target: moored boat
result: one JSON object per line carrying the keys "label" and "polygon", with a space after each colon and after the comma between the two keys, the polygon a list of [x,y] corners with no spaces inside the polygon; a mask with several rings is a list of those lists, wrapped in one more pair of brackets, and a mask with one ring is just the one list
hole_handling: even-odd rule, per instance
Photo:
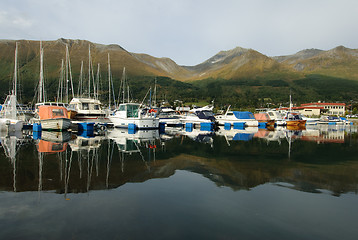
{"label": "moored boat", "polygon": [[109,116],[109,120],[114,124],[114,127],[124,128],[147,129],[159,129],[159,119],[156,112],[151,109],[143,108],[141,104],[135,103],[121,103],[118,108],[113,115]]}
{"label": "moored boat", "polygon": [[257,121],[252,113],[247,111],[228,111],[223,115],[218,115],[216,118],[220,126],[221,125],[225,125],[225,123],[229,123],[232,125],[235,123],[244,123],[246,127],[257,127],[258,125],[258,121]]}
{"label": "moored boat", "polygon": [[286,121],[284,120],[282,115],[279,111],[275,110],[270,110],[268,111],[267,112],[267,113],[272,121],[273,120],[274,120],[276,125],[279,126],[284,126],[286,125]]}
{"label": "moored boat", "polygon": [[17,105],[18,107],[17,98],[17,77],[18,73],[17,66],[17,53],[18,45],[16,42],[15,51],[15,62],[13,84],[13,88],[11,94],[8,95],[5,101],[0,110],[0,131],[4,130],[4,129],[8,131],[15,131],[22,130],[24,123],[24,121],[20,120],[18,116],[18,112]]}
{"label": "moored boat", "polygon": [[255,113],[254,116],[256,120],[260,123],[265,123],[267,127],[271,127],[275,126],[275,120],[271,120],[269,115],[267,114],[269,113]]}
{"label": "moored boat", "polygon": [[341,125],[345,124],[343,120],[341,118],[332,116],[321,116],[321,117],[318,122],[318,124],[322,124],[337,125]]}
{"label": "moored boat", "polygon": [[92,120],[90,121],[97,120],[103,120],[107,119],[105,110],[102,109],[102,105],[100,101],[101,100],[90,98],[73,98],[68,106],[72,109],[77,112],[75,116],[74,115],[74,119],[81,120]]}
{"label": "moored boat", "polygon": [[216,119],[213,113],[213,106],[205,106],[201,108],[195,108],[190,110],[187,114],[183,115],[183,116],[181,120],[184,124],[187,123],[197,124],[206,123],[216,123]]}
{"label": "moored boat", "polygon": [[285,117],[284,118],[285,122],[286,120],[286,125],[292,127],[305,127],[306,123],[306,120],[303,120],[301,115],[299,113],[293,112],[287,112]]}
{"label": "moored boat", "polygon": [[40,106],[39,105],[37,114],[38,119],[35,119],[35,122],[40,123],[43,130],[58,130],[60,131],[69,129],[71,125],[71,121],[68,117],[68,113],[66,108],[65,107],[57,106],[52,106],[42,105],[44,106]]}
{"label": "moored boat", "polygon": [[176,126],[182,124],[182,119],[183,117],[173,109],[171,108],[160,108],[158,118],[159,116],[159,121],[160,123],[164,123],[168,126]]}

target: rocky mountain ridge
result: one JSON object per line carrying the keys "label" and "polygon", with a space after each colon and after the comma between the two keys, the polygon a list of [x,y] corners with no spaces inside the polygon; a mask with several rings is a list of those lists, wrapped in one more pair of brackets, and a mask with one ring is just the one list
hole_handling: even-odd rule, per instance
{"label": "rocky mountain ridge", "polygon": [[[327,51],[316,49],[308,49],[300,51],[292,55],[269,57],[254,50],[239,47],[226,51],[222,51],[200,64],[193,66],[180,66],[169,58],[157,58],[147,54],[131,53],[117,44],[106,45],[94,43],[84,40],[59,39],[55,41],[42,41],[45,53],[45,62],[50,77],[57,77],[61,64],[61,60],[65,55],[65,44],[69,46],[71,61],[74,74],[79,73],[81,62],[84,61],[84,66],[88,66],[88,49],[90,45],[93,65],[101,64],[102,72],[106,72],[108,53],[110,55],[113,74],[117,76],[121,74],[123,67],[126,67],[127,74],[135,76],[162,76],[181,81],[192,81],[204,79],[226,79],[251,78],[280,75],[289,76],[298,76],[314,73],[337,77],[343,77],[349,79],[358,80],[358,49],[351,49],[340,46]],[[20,46],[19,55],[22,71],[33,71],[32,75],[36,75],[35,66],[39,66],[39,41],[19,40]],[[15,40],[0,40],[0,66],[5,68],[1,72],[1,79],[12,73],[8,64],[12,63]]]}

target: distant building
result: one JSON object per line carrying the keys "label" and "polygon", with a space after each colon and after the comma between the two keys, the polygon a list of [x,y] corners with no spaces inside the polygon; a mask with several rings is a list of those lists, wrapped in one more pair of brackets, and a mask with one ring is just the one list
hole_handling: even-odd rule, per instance
{"label": "distant building", "polygon": [[[291,110],[297,112],[298,112],[303,115],[308,116],[318,116],[325,112],[324,108],[322,107],[310,106],[304,107],[300,106],[302,107],[292,107]],[[282,110],[287,111],[291,109],[287,107],[288,108],[280,108],[276,110]]]}
{"label": "distant building", "polygon": [[330,115],[339,115],[341,116],[345,114],[346,103],[327,103],[317,102],[315,103],[311,103],[301,104],[301,107],[306,107],[304,108],[311,107],[319,107],[323,108],[326,113]]}

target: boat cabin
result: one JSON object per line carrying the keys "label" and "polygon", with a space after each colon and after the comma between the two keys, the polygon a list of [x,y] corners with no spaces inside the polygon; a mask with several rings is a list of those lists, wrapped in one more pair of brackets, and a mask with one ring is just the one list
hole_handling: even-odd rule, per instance
{"label": "boat cabin", "polygon": [[102,110],[101,105],[102,105],[100,101],[100,100],[88,98],[73,98],[70,103],[69,107],[75,109],[76,111],[87,110],[95,110],[100,111]]}
{"label": "boat cabin", "polygon": [[42,105],[38,107],[38,111],[39,119],[42,120],[50,119],[63,118],[68,118],[68,113],[66,108],[64,107],[58,106],[54,106]]}
{"label": "boat cabin", "polygon": [[139,116],[139,112],[140,104],[136,103],[123,103],[125,104],[120,104],[118,110],[117,110],[122,118],[138,118]]}
{"label": "boat cabin", "polygon": [[[254,115],[250,112],[244,111],[233,111],[232,114],[233,115],[238,119],[250,119],[255,120],[255,119]],[[231,113],[229,112],[226,114],[228,115]]]}

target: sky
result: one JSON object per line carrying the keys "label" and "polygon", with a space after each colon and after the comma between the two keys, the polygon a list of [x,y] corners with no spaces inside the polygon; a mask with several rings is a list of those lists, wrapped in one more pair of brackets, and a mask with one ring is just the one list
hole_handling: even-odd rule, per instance
{"label": "sky", "polygon": [[239,46],[256,50],[268,56],[276,56],[293,54],[304,49],[316,48],[324,50],[328,50],[340,45],[350,48],[358,49],[358,0],[352,0],[99,0],[0,0],[0,39],[55,40],[61,38],[88,40],[92,42],[104,44],[118,44],[130,52],[150,54],[155,57],[166,57],[170,58],[180,65],[192,66],[201,63],[222,50],[229,50]]}

